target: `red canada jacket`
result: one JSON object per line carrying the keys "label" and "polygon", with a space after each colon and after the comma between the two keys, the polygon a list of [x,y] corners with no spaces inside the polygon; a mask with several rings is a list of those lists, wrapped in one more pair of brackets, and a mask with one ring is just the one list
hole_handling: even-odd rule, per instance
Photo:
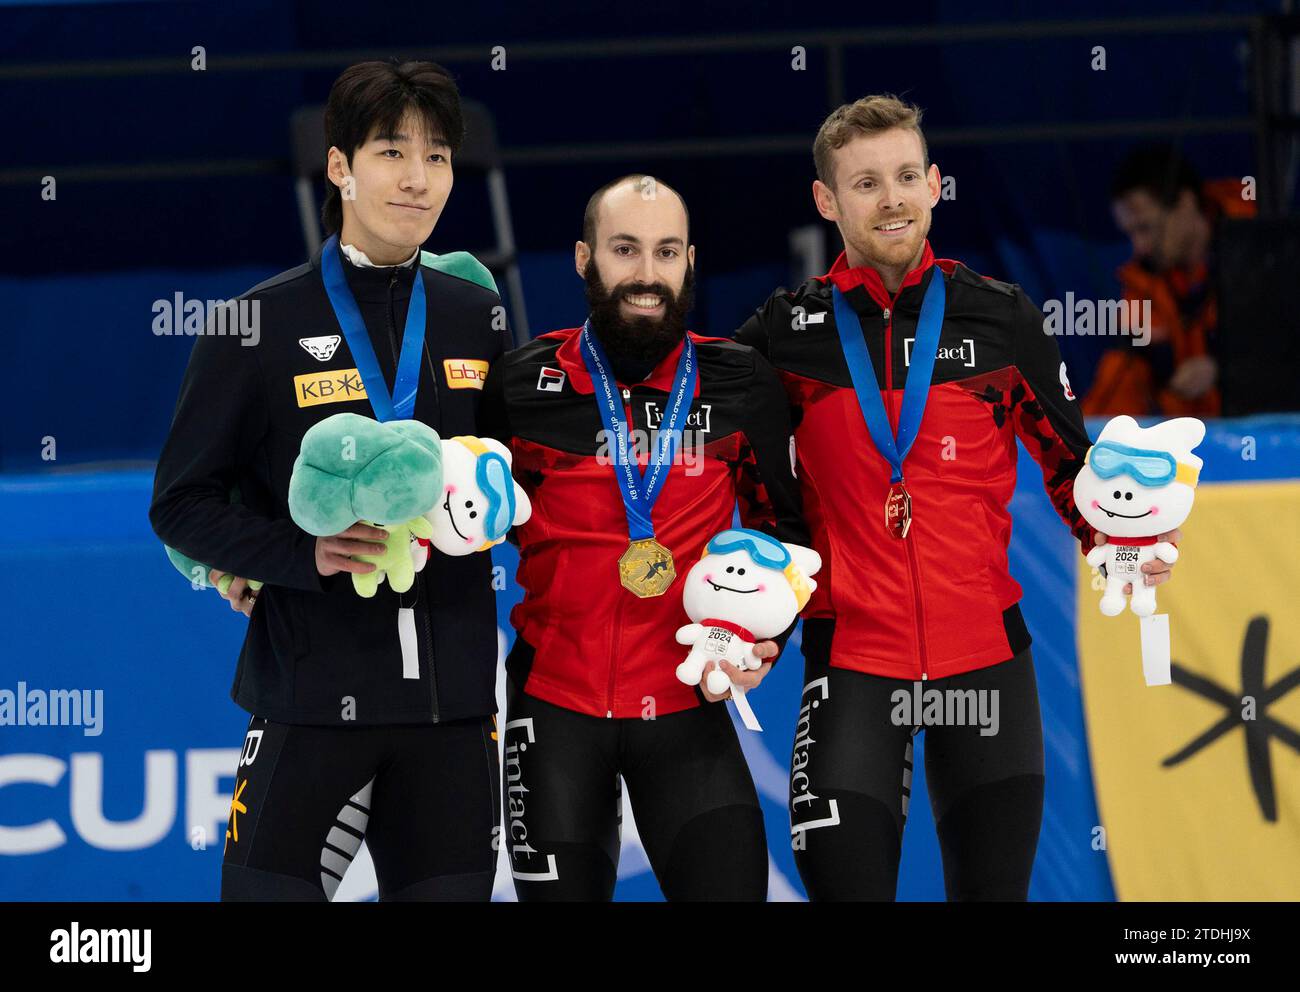
{"label": "red canada jacket", "polygon": [[[1012,523],[1008,508],[1015,482],[1018,437],[1039,464],[1050,500],[1086,550],[1094,535],[1073,504],[1072,485],[1090,443],[1055,340],[1044,332],[1043,315],[1018,286],[984,278],[954,260],[936,259],[927,241],[920,265],[906,276],[897,294],[888,294],[878,273],[869,267],[850,268],[842,254],[828,273],[770,297],[736,336],[765,355],[781,376],[790,400],[805,515],[823,564],[816,590],[804,612],[803,653],[828,660],[833,666],[895,678],[940,678],[1007,661],[1031,642],[1018,607],[1021,589],[1008,572],[1008,549]],[[947,275],[945,315],[924,418],[902,472],[912,499],[913,523],[902,541],[886,534],[883,509],[890,484],[890,467],[867,433],[836,328],[831,285],[837,285],[858,316],[889,416],[895,432],[924,291],[941,270]]]}
{"label": "red canada jacket", "polygon": [[[767,361],[754,350],[729,340],[690,335],[697,352],[698,376],[682,445],[652,511],[656,539],[672,552],[678,578],[662,596],[641,600],[620,585],[617,562],[629,545],[628,523],[590,378],[579,350],[580,327],[545,334],[493,363],[484,386],[478,429],[512,447],[514,476],[532,500],[532,517],[514,531],[521,551],[518,579],[526,594],[510,615],[518,636],[506,664],[512,682],[534,697],[583,713],[603,717],[640,717],[650,704],[658,716],[700,705],[702,697],[674,675],[687,650],[675,641],[675,631],[689,620],[682,606],[682,583],[711,537],[730,526],[738,504],[743,526],[764,530],[782,541],[810,545],[792,469],[789,410],[780,380]],[[630,429],[649,439],[659,425],[683,345],[678,345],[640,383],[618,383]],[[637,446],[643,468],[648,446]]]}

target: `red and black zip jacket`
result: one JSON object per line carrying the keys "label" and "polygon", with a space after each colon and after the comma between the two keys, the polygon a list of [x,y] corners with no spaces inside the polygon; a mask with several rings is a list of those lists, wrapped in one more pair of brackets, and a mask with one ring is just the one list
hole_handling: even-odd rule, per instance
{"label": "red and black zip jacket", "polygon": [[[809,280],[792,292],[779,290],[741,327],[736,339],[763,352],[779,372],[791,403],[805,515],[823,564],[816,591],[804,611],[803,653],[838,667],[894,678],[940,678],[1007,661],[1031,642],[1017,605],[1022,591],[1007,569],[1018,436],[1039,463],[1050,500],[1087,551],[1094,533],[1075,508],[1071,486],[1090,443],[1055,340],[1044,332],[1043,315],[1018,286],[983,278],[955,260],[935,259],[927,241],[920,265],[907,275],[896,295],[888,292],[872,267],[849,267],[843,253],[827,274]],[[857,314],[895,433],[924,291],[941,268],[947,276],[946,307],[931,386],[918,436],[902,468],[912,503],[913,525],[902,541],[886,533],[883,508],[890,486],[890,467],[868,434],[836,330],[831,285],[835,285]]]}
{"label": "red and black zip jacket", "polygon": [[[712,536],[730,526],[738,504],[743,525],[807,546],[811,540],[801,516],[799,489],[792,473],[790,413],[779,377],[758,352],[729,340],[690,335],[697,349],[698,376],[681,447],[652,511],[656,539],[673,553],[677,578],[663,596],[640,599],[620,585],[617,562],[629,545],[628,523],[590,378],[579,348],[581,327],[547,333],[494,363],[484,386],[478,429],[512,447],[514,476],[533,502],[531,519],[514,530],[521,553],[518,579],[526,594],[510,615],[518,636],[506,665],[512,681],[530,695],[572,710],[600,717],[642,717],[650,706],[658,716],[700,705],[697,690],[678,681],[674,672],[688,650],[675,641],[675,631],[689,620],[682,606],[682,582]],[[683,345],[679,344],[639,383],[618,382],[630,427],[653,445]],[[644,469],[647,445],[636,447]]]}

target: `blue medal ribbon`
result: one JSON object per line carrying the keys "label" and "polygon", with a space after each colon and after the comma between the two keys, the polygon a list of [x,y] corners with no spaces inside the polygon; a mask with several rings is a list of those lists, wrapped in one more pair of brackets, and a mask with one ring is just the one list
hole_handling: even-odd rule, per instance
{"label": "blue medal ribbon", "polygon": [[664,485],[681,435],[680,425],[689,414],[698,373],[693,342],[686,334],[674,378],[675,386],[660,425],[657,445],[651,453],[645,470],[640,470],[630,446],[628,425],[608,360],[588,320],[584,325],[581,336],[581,350],[587,370],[597,391],[597,406],[613,451],[615,470],[628,522],[630,538],[634,540],[653,539],[652,508]]}
{"label": "blue medal ribbon", "polygon": [[927,401],[946,305],[945,282],[942,271],[936,266],[923,300],[900,411],[897,440],[892,430],[858,316],[837,287],[832,286],[836,327],[863,417],[874,444],[891,466],[891,483],[901,483],[903,462],[916,439]]}
{"label": "blue medal ribbon", "polygon": [[426,306],[424,285],[418,258],[391,396],[378,363],[368,331],[347,281],[338,248],[338,235],[332,235],[322,249],[322,273],[326,291],[338,322],[354,359],[377,420],[383,422],[399,419],[412,419],[418,388],[426,325]]}

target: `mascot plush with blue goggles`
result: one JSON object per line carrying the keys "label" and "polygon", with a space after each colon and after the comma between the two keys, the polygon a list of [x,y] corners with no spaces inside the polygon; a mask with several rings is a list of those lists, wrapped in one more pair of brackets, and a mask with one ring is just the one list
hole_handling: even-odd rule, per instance
{"label": "mascot plush with blue goggles", "polygon": [[1143,428],[1132,417],[1118,416],[1108,422],[1086,455],[1085,464],[1074,480],[1073,489],[1077,509],[1092,527],[1106,536],[1107,542],[1088,551],[1087,562],[1105,575],[1100,610],[1105,616],[1116,616],[1125,609],[1124,587],[1131,583],[1130,610],[1139,617],[1144,675],[1148,686],[1170,684],[1170,643],[1168,615],[1156,615],[1156,589],[1145,584],[1141,566],[1157,558],[1172,565],[1180,555],[1174,544],[1157,538],[1182,525],[1190,513],[1203,460],[1191,452],[1205,437],[1205,424],[1194,418],[1179,418]]}
{"label": "mascot plush with blue goggles", "polygon": [[[810,548],[783,543],[757,530],[734,528],[721,532],[709,541],[702,556],[686,576],[683,588],[683,606],[692,622],[678,629],[675,640],[691,649],[676,671],[678,679],[687,685],[699,685],[706,663],[727,661],[738,668],[757,670],[763,662],[752,651],[756,642],[776,637],[790,626],[817,586],[811,576],[821,568],[821,557]],[[740,686],[734,685],[719,666],[708,674],[706,684],[710,692],[722,695],[730,686],[733,701],[748,728],[761,730]]]}
{"label": "mascot plush with blue goggles", "polygon": [[1145,429],[1129,416],[1118,416],[1107,423],[1086,456],[1085,464],[1073,481],[1076,507],[1091,526],[1107,536],[1107,543],[1090,550],[1086,559],[1095,569],[1105,565],[1106,583],[1100,606],[1102,614],[1116,616],[1125,608],[1123,586],[1132,582],[1131,611],[1140,617],[1152,616],[1156,609],[1156,591],[1142,582],[1141,565],[1156,558],[1171,564],[1177,560],[1179,550],[1169,542],[1157,542],[1156,536],[1179,527],[1190,513],[1202,460],[1191,452],[1205,437],[1205,424],[1194,418],[1177,418]]}
{"label": "mascot plush with blue goggles", "polygon": [[511,473],[511,454],[507,447],[494,439],[458,436],[442,441],[443,488],[436,505],[424,515],[431,526],[430,544],[443,553],[452,556],[462,556],[488,549],[504,540],[510,529],[527,521],[531,515],[531,504],[525,492],[514,480]]}

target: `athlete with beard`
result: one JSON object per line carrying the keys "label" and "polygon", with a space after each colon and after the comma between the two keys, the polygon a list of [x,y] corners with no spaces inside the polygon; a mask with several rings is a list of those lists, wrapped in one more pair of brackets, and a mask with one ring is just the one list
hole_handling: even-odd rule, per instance
{"label": "athlete with beard", "polygon": [[[516,531],[524,599],[511,614],[517,637],[507,661],[504,786],[508,851],[520,900],[609,900],[614,892],[620,845],[621,778],[626,782],[646,855],[669,900],[762,900],[766,897],[768,860],[761,810],[733,725],[721,698],[677,681],[675,669],[686,653],[673,636],[683,622],[682,581],[712,536],[730,527],[738,503],[743,524],[788,542],[807,545],[789,454],[791,432],[783,389],[773,369],[752,348],[687,332],[684,317],[691,308],[694,258],[685,204],[677,193],[649,176],[626,176],[596,191],[588,205],[574,263],[585,282],[590,315],[585,325],[545,334],[493,364],[484,387],[479,429],[512,446],[515,476],[531,497],[533,517]],[[755,646],[765,663],[752,673],[725,666],[734,683],[752,688],[765,676],[788,633]],[[626,433],[636,457],[619,458]]]}
{"label": "athlete with beard", "polygon": [[[957,261],[935,258],[926,237],[941,188],[938,168],[929,162],[917,108],[885,95],[837,108],[824,122],[814,143],[816,207],[840,232],[846,248],[826,274],[772,295],[736,336],[764,353],[778,371],[790,397],[804,507],[823,566],[804,618],[805,685],[792,758],[790,809],[795,862],[812,899],[894,899],[910,787],[913,735],[926,726],[926,771],[949,899],[1026,899],[1041,820],[1044,782],[1042,729],[1028,633],[1018,607],[1020,588],[1008,572],[1009,502],[1014,488],[1017,437],[1039,463],[1051,501],[1086,551],[1101,541],[1075,508],[1071,488],[1090,442],[1055,342],[1044,331],[1043,315],[1018,286],[981,277]],[[997,722],[936,725],[897,702],[898,694],[952,690],[998,714]],[[1167,580],[1169,566],[1158,561],[1142,566],[1149,586]]]}

